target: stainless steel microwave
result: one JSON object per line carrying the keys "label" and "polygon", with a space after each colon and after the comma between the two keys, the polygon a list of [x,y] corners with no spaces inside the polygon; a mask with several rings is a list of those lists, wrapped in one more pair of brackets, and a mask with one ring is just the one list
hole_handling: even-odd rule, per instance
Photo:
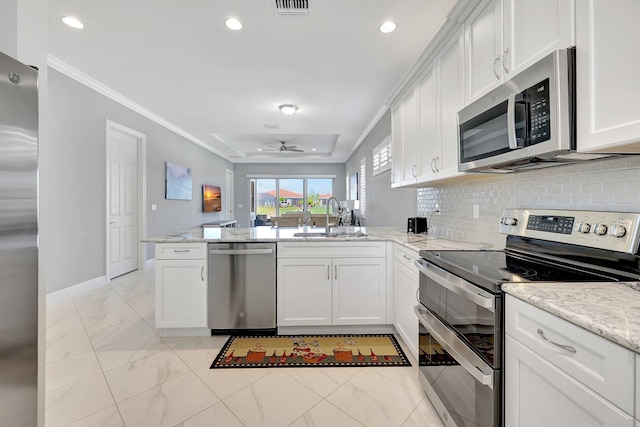
{"label": "stainless steel microwave", "polygon": [[458,125],[459,171],[505,173],[523,169],[534,169],[565,164],[582,160],[590,160],[611,156],[607,154],[585,154],[576,152],[575,111],[575,48],[555,51],[458,112]]}

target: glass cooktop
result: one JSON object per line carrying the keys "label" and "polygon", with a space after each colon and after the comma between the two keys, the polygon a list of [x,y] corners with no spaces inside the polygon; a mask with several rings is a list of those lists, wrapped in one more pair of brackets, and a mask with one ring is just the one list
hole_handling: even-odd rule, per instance
{"label": "glass cooktop", "polygon": [[461,277],[474,284],[494,293],[500,292],[500,284],[510,282],[534,282],[538,281],[553,282],[588,282],[619,281],[615,276],[570,265],[541,259],[507,251],[424,251],[420,251],[420,256],[431,263]]}

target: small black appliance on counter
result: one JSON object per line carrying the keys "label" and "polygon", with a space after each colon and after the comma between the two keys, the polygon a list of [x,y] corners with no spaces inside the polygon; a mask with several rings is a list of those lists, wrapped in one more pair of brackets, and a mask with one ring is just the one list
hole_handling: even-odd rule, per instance
{"label": "small black appliance on counter", "polygon": [[427,225],[427,217],[413,217],[409,218],[408,217],[407,233],[419,234],[423,233],[427,233],[428,228]]}

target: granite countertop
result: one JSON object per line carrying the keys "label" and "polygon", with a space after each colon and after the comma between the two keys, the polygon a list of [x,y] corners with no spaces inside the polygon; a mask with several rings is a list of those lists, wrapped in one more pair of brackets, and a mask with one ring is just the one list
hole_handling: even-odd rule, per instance
{"label": "granite countertop", "polygon": [[248,228],[196,228],[180,233],[143,239],[142,242],[153,243],[188,243],[211,242],[279,242],[283,241],[302,242],[316,242],[320,244],[324,241],[347,241],[351,242],[364,241],[394,241],[416,252],[423,249],[434,250],[466,250],[489,249],[488,245],[481,245],[472,243],[447,240],[431,236],[427,234],[409,234],[399,228],[391,227],[332,227],[332,231],[362,232],[367,235],[362,237],[348,237],[342,236],[326,238],[322,237],[294,237],[294,233],[307,232],[315,232],[319,233],[324,231],[324,227],[291,227],[273,228],[268,225]]}
{"label": "granite countertop", "polygon": [[640,354],[640,282],[618,283],[607,282],[599,283],[565,283],[539,282],[537,283],[510,283],[502,285],[502,289],[507,293],[546,311],[593,332]]}

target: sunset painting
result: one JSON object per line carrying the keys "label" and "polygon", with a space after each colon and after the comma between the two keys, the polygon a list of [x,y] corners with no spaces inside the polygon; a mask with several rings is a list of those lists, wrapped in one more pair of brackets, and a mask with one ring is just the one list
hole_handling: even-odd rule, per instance
{"label": "sunset painting", "polygon": [[220,187],[216,186],[206,185],[206,184],[202,186],[203,190],[203,212],[219,212],[222,210],[221,201],[221,191]]}

